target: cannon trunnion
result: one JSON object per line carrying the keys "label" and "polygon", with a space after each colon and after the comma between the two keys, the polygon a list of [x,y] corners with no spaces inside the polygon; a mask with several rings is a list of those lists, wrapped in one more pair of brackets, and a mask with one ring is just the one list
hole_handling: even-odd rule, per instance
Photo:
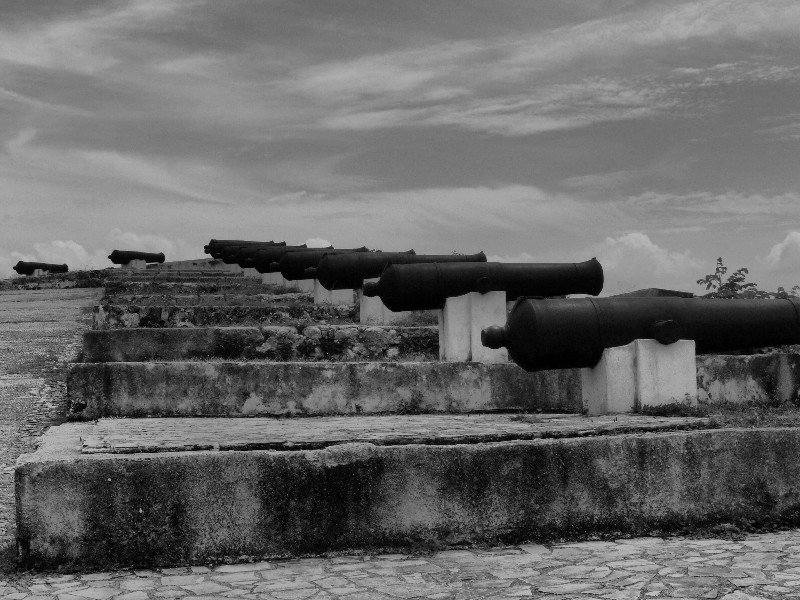
{"label": "cannon trunnion", "polygon": [[124,265],[136,260],[144,261],[147,263],[162,263],[165,261],[165,257],[164,253],[151,253],[138,251],[120,250],[113,250],[108,257],[112,263]]}
{"label": "cannon trunnion", "polygon": [[20,261],[12,268],[20,275],[32,275],[36,269],[37,270],[46,271],[50,273],[64,273],[68,272],[68,268],[67,264],[55,264],[39,262]]}
{"label": "cannon trunnion", "polygon": [[606,348],[626,345],[637,339],[653,338],[666,345],[681,339],[695,340],[697,353],[715,353],[800,343],[800,301],[792,299],[720,299],[659,297],[647,298],[628,298],[518,299],[505,325],[486,328],[482,332],[482,343],[489,348],[506,347],[512,360],[528,371],[591,367],[596,366]]}
{"label": "cannon trunnion", "polygon": [[453,254],[447,255],[418,255],[412,250],[406,252],[380,252],[358,253],[339,255],[327,255],[319,262],[314,275],[323,287],[329,290],[346,289],[358,289],[362,287],[364,279],[379,277],[389,264],[408,264],[466,262],[487,262],[484,252],[468,255]]}
{"label": "cannon trunnion", "polygon": [[595,258],[581,263],[442,263],[391,265],[386,268],[378,282],[364,284],[364,296],[379,296],[388,309],[397,312],[404,311],[441,309],[448,297],[454,297],[473,292],[505,291],[509,300],[522,296],[555,296],[575,293],[598,294],[603,287],[603,272],[600,263]]}

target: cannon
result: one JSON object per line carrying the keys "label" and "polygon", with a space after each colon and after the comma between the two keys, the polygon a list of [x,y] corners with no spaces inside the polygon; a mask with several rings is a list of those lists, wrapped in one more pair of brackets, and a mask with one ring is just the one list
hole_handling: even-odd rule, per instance
{"label": "cannon", "polygon": [[204,252],[211,255],[214,258],[221,258],[222,252],[231,247],[235,246],[239,247],[252,246],[262,246],[285,245],[285,242],[277,242],[271,241],[267,242],[244,240],[223,240],[211,239],[209,244],[204,245]]}
{"label": "cannon", "polygon": [[469,255],[451,254],[447,255],[418,255],[411,249],[407,252],[379,252],[357,253],[338,255],[327,255],[319,263],[314,272],[307,270],[307,274],[314,276],[324,288],[329,290],[346,289],[357,289],[361,288],[365,279],[379,277],[388,265],[405,264],[468,262],[486,262],[486,257],[483,252]]}
{"label": "cannon", "polygon": [[256,251],[262,248],[283,247],[271,242],[259,243],[241,245],[239,244],[232,244],[218,247],[213,249],[212,257],[220,259],[227,264],[236,264],[241,253],[251,251]]}
{"label": "cannon", "polygon": [[325,255],[369,252],[368,248],[362,247],[351,249],[323,249],[315,248],[285,253],[279,261],[271,263],[270,267],[273,272],[279,271],[286,280],[293,280],[314,279],[314,274],[310,275],[306,274],[306,269],[316,267]]}
{"label": "cannon", "polygon": [[278,272],[277,264],[285,254],[292,252],[309,250],[305,244],[297,246],[285,246],[270,248],[260,248],[253,256],[251,266],[256,269],[260,274]]}
{"label": "cannon", "polygon": [[363,294],[369,297],[379,296],[387,308],[393,312],[442,309],[448,297],[460,296],[472,292],[486,293],[492,291],[505,291],[509,300],[522,296],[553,296],[582,293],[597,295],[603,288],[603,272],[600,263],[595,258],[581,263],[442,263],[389,265],[382,274],[379,281],[364,283]]}
{"label": "cannon", "polygon": [[151,253],[138,251],[122,250],[115,250],[108,256],[112,263],[124,265],[136,260],[148,263],[162,263],[165,261],[165,257],[164,253]]}
{"label": "cannon", "polygon": [[67,264],[55,264],[39,262],[20,261],[12,268],[20,275],[33,275],[34,271],[37,270],[46,271],[50,273],[64,273],[68,272],[68,268]]}
{"label": "cannon", "polygon": [[628,344],[637,339],[655,339],[663,344],[671,344],[680,339],[694,340],[697,354],[728,352],[763,347],[800,343],[800,299],[717,299],[661,297],[614,297],[603,298],[537,299],[521,298],[515,303],[505,326],[490,326],[481,332],[481,343],[488,348],[507,348],[511,359],[527,371],[592,367],[597,365],[605,349]]}

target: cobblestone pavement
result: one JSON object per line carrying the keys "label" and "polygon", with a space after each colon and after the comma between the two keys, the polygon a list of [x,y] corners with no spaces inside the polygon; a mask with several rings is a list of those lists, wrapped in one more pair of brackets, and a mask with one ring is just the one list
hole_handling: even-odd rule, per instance
{"label": "cobblestone pavement", "polygon": [[14,554],[14,505],[13,472],[15,461],[20,454],[33,451],[38,437],[52,424],[62,422],[66,412],[65,375],[66,364],[75,358],[80,350],[83,331],[87,329],[91,321],[91,308],[98,302],[103,290],[99,288],[87,289],[14,290],[0,292],[0,572],[8,569]]}
{"label": "cobblestone pavement", "polygon": [[522,598],[627,600],[657,598],[696,598],[728,600],[770,599],[800,597],[800,530],[754,535],[739,541],[721,539],[641,538],[615,541],[443,551],[427,555],[344,556],[156,570],[133,570],[80,574],[22,574],[0,584],[0,598],[11,600],[204,600],[234,598],[265,600],[339,599],[348,600]]}

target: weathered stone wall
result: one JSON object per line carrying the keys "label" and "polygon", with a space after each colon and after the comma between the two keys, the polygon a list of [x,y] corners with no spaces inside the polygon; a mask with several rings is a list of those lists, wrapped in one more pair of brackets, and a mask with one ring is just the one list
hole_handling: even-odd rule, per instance
{"label": "weathered stone wall", "polygon": [[139,362],[153,360],[232,359],[280,360],[285,361],[310,360],[320,361],[389,360],[435,360],[438,356],[438,329],[434,327],[397,327],[353,325],[313,325],[302,327],[287,326],[184,328],[137,328],[87,331],[84,337],[82,362]]}

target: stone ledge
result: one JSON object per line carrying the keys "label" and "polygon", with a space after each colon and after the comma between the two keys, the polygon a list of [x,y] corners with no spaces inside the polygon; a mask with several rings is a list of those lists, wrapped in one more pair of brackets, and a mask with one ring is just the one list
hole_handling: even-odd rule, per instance
{"label": "stone ledge", "polygon": [[552,538],[561,536],[632,535],[719,523],[797,523],[800,512],[800,429],[731,429],[473,444],[378,446],[366,443],[344,444],[318,450],[290,451],[212,451],[127,455],[80,455],[80,435],[91,430],[91,424],[70,424],[52,429],[39,452],[21,457],[16,469],[19,542],[25,566],[72,566],[103,568],[115,565],[169,565],[204,562],[230,556],[290,555],[387,546],[436,546]]}
{"label": "stone ledge", "polygon": [[476,363],[404,362],[255,362],[86,363],[71,365],[67,383],[72,409],[87,419],[110,416],[295,416],[392,413],[469,412],[522,410],[527,411],[578,412],[582,409],[577,370],[527,373],[512,363],[487,365]]}
{"label": "stone ledge", "polygon": [[138,328],[89,331],[85,333],[82,362],[130,362],[197,359],[262,359],[287,361],[308,360],[435,360],[438,355],[438,329],[434,327],[408,327],[343,325],[315,325],[304,327],[278,326],[197,328]]}

